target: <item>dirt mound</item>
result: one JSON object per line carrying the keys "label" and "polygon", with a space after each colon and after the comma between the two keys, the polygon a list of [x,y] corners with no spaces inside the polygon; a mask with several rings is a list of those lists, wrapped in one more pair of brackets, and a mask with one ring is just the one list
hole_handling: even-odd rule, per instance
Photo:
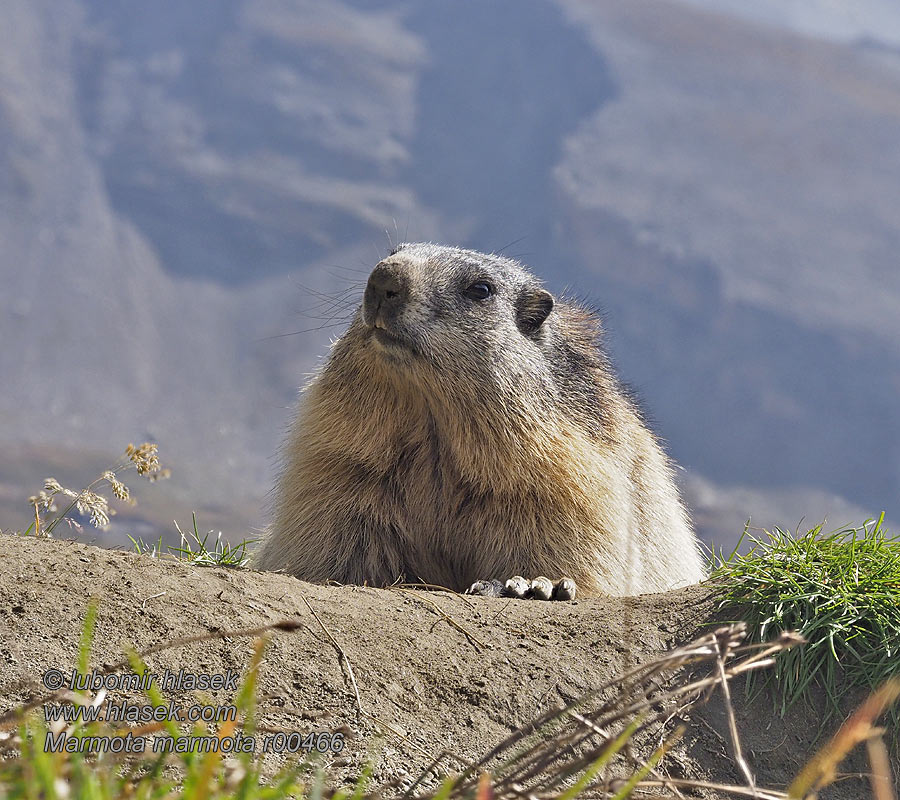
{"label": "dirt mound", "polygon": [[[96,595],[100,602],[91,668],[121,660],[123,643],[141,649],[179,637],[258,626],[292,617],[303,624],[295,632],[273,635],[260,676],[260,724],[300,731],[342,731],[348,740],[329,771],[340,776],[356,775],[367,760],[374,761],[374,780],[417,774],[445,749],[470,760],[483,754],[516,728],[562,701],[569,701],[608,679],[704,632],[714,619],[714,604],[709,589],[701,586],[664,594],[558,603],[472,598],[447,593],[310,585],[285,575],[193,566],[75,543],[0,535],[0,712],[44,692],[40,676],[51,667],[67,672],[74,667],[88,599]],[[771,715],[768,702],[743,703],[738,685],[738,719],[748,757],[762,785],[784,786],[811,752],[817,714],[806,710],[785,722]],[[696,714],[684,742],[668,759],[671,775],[740,783],[730,759],[723,708],[715,700]],[[252,651],[251,639],[225,637],[165,650],[146,659],[154,671],[221,673],[244,670]],[[868,796],[859,783],[847,781],[831,797]],[[339,646],[351,667],[359,696],[339,655]],[[227,691],[209,692],[215,702],[228,702]]]}

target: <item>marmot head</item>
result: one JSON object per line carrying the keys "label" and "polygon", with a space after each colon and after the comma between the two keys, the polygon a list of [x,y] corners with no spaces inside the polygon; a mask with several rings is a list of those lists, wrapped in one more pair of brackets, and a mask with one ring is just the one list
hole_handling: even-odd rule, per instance
{"label": "marmot head", "polygon": [[535,276],[515,260],[464,249],[427,244],[402,244],[375,266],[369,278],[361,306],[348,331],[335,344],[324,372],[334,390],[367,404],[376,386],[394,386],[400,397],[420,396],[430,407],[441,406],[455,420],[496,424],[498,437],[509,432],[513,417],[528,425],[540,425],[552,418],[566,417],[593,435],[599,432],[611,378],[606,359],[599,345],[600,326],[597,317],[576,304],[555,300]]}
{"label": "marmot head", "polygon": [[396,368],[424,368],[450,374],[479,372],[499,361],[523,360],[523,368],[537,357],[549,329],[548,321],[554,309],[554,299],[531,273],[510,259],[461,249],[427,244],[402,244],[374,268],[368,280],[358,320],[373,356]]}

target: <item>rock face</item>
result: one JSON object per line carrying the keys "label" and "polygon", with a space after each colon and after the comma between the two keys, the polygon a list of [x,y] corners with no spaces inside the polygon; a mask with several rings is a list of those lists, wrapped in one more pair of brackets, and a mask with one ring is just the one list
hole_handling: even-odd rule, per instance
{"label": "rock face", "polygon": [[322,4],[298,0],[102,4],[94,0],[10,0],[0,35],[0,446],[34,467],[26,473],[0,466],[1,527],[27,525],[22,500],[38,488],[48,467],[36,454],[52,447],[76,462],[86,450],[115,454],[129,440],[156,438],[176,471],[171,490],[184,501],[260,519],[259,500],[272,482],[271,464],[296,390],[350,311],[365,273],[394,239],[437,240],[522,256],[557,292],[568,286],[606,309],[620,372],[636,386],[676,458],[688,467],[688,489],[704,531],[726,541],[740,520],[789,525],[833,511],[848,519],[886,510],[896,518],[900,473],[900,321],[900,274],[896,270],[900,119],[900,73],[890,9],[873,2],[855,40],[837,40],[825,18],[737,17],[728,2],[598,4],[579,0],[517,4],[437,1],[417,10],[389,0]]}

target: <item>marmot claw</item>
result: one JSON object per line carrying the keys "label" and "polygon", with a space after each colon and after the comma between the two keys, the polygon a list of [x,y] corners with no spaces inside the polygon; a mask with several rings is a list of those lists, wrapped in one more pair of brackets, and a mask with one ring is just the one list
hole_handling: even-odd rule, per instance
{"label": "marmot claw", "polygon": [[521,576],[514,576],[504,583],[496,579],[475,581],[464,593],[470,595],[492,597],[509,597],[523,599],[554,600],[574,600],[577,592],[576,582],[570,578],[563,578],[555,584],[546,577],[540,576],[530,581]]}

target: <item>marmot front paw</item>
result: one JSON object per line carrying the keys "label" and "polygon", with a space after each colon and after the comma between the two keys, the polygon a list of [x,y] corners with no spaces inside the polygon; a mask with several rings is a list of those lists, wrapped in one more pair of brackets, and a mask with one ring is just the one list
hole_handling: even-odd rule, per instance
{"label": "marmot front paw", "polygon": [[530,581],[520,576],[515,576],[503,583],[498,580],[482,580],[474,582],[464,594],[493,597],[512,597],[524,599],[557,600],[574,600],[577,592],[576,582],[570,578],[563,578],[554,585],[548,578],[540,576]]}

